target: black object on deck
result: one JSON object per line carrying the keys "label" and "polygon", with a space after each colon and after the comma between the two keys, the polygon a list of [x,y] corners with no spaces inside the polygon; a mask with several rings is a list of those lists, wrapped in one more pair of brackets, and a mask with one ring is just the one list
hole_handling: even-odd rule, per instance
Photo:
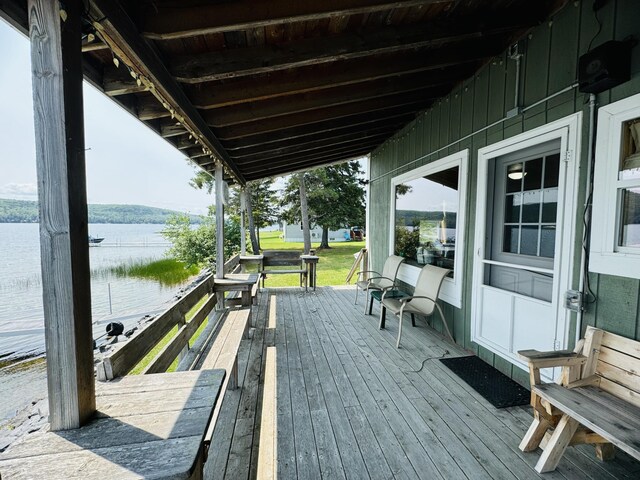
{"label": "black object on deck", "polygon": [[528,404],[530,400],[530,391],[520,385],[476,356],[465,356],[467,357],[445,358],[439,360],[469,385],[496,408],[504,408]]}

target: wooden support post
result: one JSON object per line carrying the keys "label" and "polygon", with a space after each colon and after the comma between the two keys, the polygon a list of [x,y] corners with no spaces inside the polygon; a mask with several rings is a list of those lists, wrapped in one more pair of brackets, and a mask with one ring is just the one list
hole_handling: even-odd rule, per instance
{"label": "wooden support post", "polygon": [[88,421],[95,411],[95,390],[92,339],[91,307],[83,114],[81,16],[84,6],[80,0],[65,0],[65,20],[61,21],[60,2],[45,0],[28,0],[29,32],[31,43],[32,76],[40,221],[41,262],[42,272],[50,427],[53,431],[77,428]]}
{"label": "wooden support post", "polygon": [[[215,202],[216,212],[216,267],[215,278],[220,279],[224,278],[224,265],[225,261],[224,252],[224,194],[223,190],[224,186],[223,173],[223,168],[222,164],[218,162],[215,169],[215,194],[216,198]],[[218,300],[218,308],[220,309],[224,308],[224,294],[223,292]]]}
{"label": "wooden support post", "polygon": [[[240,196],[241,218],[240,216],[241,224],[241,255],[244,256],[246,255],[246,189],[242,188],[240,191]],[[243,267],[242,267],[244,272],[244,265]]]}

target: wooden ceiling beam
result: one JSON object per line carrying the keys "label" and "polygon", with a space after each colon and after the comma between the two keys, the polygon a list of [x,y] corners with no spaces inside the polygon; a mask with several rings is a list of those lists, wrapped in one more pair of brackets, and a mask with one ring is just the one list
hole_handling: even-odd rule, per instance
{"label": "wooden ceiling beam", "polygon": [[259,172],[267,167],[275,168],[280,167],[289,167],[298,168],[314,161],[342,155],[348,156],[352,156],[354,152],[359,152],[363,151],[368,153],[377,145],[382,141],[371,141],[369,142],[363,142],[340,148],[329,149],[322,152],[316,152],[311,155],[307,155],[293,156],[284,160],[269,160],[246,166],[242,168],[244,175],[250,175]]}
{"label": "wooden ceiling beam", "polygon": [[[332,121],[356,115],[367,115],[373,112],[396,108],[401,108],[417,110],[425,107],[431,104],[435,99],[419,91],[393,96],[384,97],[347,104],[334,106],[315,110],[276,117],[266,120],[251,122],[230,126],[216,128],[216,132],[221,139],[230,139],[239,138],[301,126],[310,125],[309,129],[314,129],[313,125],[321,122]],[[215,119],[206,113],[207,120],[209,124],[215,123]]]}
{"label": "wooden ceiling beam", "polygon": [[167,69],[163,61],[152,45],[140,36],[138,29],[118,0],[90,0],[90,11],[94,20],[93,24],[98,34],[106,44],[110,46],[122,60],[128,62],[135,71],[146,78],[153,86],[154,95],[166,102],[174,111],[176,116],[182,118],[192,131],[201,138],[202,142],[237,176],[240,183],[244,183],[243,176],[206,123],[192,104],[180,86]]}
{"label": "wooden ceiling beam", "polygon": [[183,135],[188,133],[186,129],[179,123],[174,120],[164,121],[160,124],[160,133],[163,138],[168,138]]}
{"label": "wooden ceiling beam", "polygon": [[185,90],[194,103],[214,108],[322,90],[335,87],[357,84],[396,76],[428,71],[433,73],[433,82],[444,81],[456,72],[456,69],[467,71],[472,67],[476,67],[487,58],[497,55],[504,49],[500,42],[484,42],[477,44],[446,47],[430,52],[411,52],[390,56],[382,56],[374,60],[368,59],[358,59],[349,61],[303,68],[290,71],[276,72],[272,74],[241,78],[222,82],[207,83],[196,86],[187,86]]}
{"label": "wooden ceiling beam", "polygon": [[262,163],[271,160],[286,161],[290,159],[300,158],[303,155],[309,155],[317,153],[326,152],[348,147],[356,146],[375,141],[382,141],[390,136],[390,132],[378,132],[377,134],[363,135],[349,139],[343,139],[335,142],[327,141],[326,143],[310,146],[299,146],[289,147],[278,152],[270,152],[243,158],[241,161],[236,159],[240,169],[243,170],[248,166]]}
{"label": "wooden ceiling beam", "polygon": [[264,45],[223,50],[179,57],[171,62],[171,71],[178,80],[185,83],[197,83],[251,76],[283,70],[371,57],[372,56],[396,54],[454,43],[483,41],[493,36],[507,34],[523,30],[532,26],[532,17],[523,17],[520,11],[498,16],[463,18],[433,21],[426,24],[406,25],[399,27],[388,27],[365,34],[356,34],[352,33],[324,38],[320,41],[316,38],[303,39],[284,46],[278,45]]}
{"label": "wooden ceiling beam", "polygon": [[[386,88],[368,90],[364,84],[360,93],[348,88],[344,93],[334,92],[334,96],[317,94],[295,101],[289,98],[278,105],[271,103],[272,108],[261,108],[260,101],[246,108],[238,106],[235,111],[228,106],[223,113],[218,110],[209,110],[204,116],[208,123],[216,128],[237,126],[268,122],[272,126],[277,127],[283,119],[289,118],[293,121],[300,119],[305,122],[313,122],[317,118],[329,118],[325,115],[340,116],[352,113],[356,110],[363,111],[369,111],[371,105],[389,105],[395,103],[402,104],[408,101],[429,99],[434,100],[446,95],[452,88],[452,84],[435,87],[425,87],[414,84],[411,85],[391,82]],[[285,126],[291,122],[284,121]]]}
{"label": "wooden ceiling beam", "polygon": [[[109,96],[116,96],[134,93],[140,93],[149,90],[142,82],[140,85],[135,81],[125,67],[119,68],[114,67],[104,68],[103,79],[103,92]],[[150,98],[158,102],[151,95]]]}
{"label": "wooden ceiling beam", "polygon": [[443,3],[451,3],[452,0],[342,0],[304,1],[277,0],[263,1],[239,0],[231,2],[204,2],[197,0],[141,2],[139,16],[140,20],[139,29],[146,37],[157,40],[182,38],[211,33],[227,32],[268,26],[277,24],[325,19],[331,17],[361,14],[394,9]]}
{"label": "wooden ceiling beam", "polygon": [[301,171],[307,171],[318,167],[355,160],[370,153],[376,146],[351,151],[338,153],[327,156],[307,159],[300,162],[293,162],[283,166],[275,166],[265,165],[261,170],[250,172],[245,173],[247,181],[252,181],[267,178],[277,177]]}
{"label": "wooden ceiling beam", "polygon": [[298,148],[302,149],[311,148],[315,146],[332,145],[358,138],[362,138],[379,134],[384,133],[390,134],[398,130],[403,124],[394,122],[371,128],[357,130],[337,135],[334,132],[322,133],[312,136],[311,140],[307,137],[276,142],[234,150],[229,150],[230,155],[240,163],[244,158],[263,153],[286,153],[286,149]]}
{"label": "wooden ceiling beam", "polygon": [[225,141],[225,146],[230,150],[270,144],[276,142],[299,140],[303,141],[323,138],[328,135],[336,135],[363,130],[369,128],[373,128],[387,124],[409,123],[419,110],[414,108],[399,107],[375,114],[366,114],[315,124],[312,129],[307,126],[300,126],[285,130]]}

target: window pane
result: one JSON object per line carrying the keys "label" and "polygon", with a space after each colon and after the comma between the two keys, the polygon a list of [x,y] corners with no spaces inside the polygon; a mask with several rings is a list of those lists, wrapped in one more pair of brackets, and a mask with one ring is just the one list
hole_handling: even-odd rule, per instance
{"label": "window pane", "polygon": [[506,170],[506,193],[520,192],[522,185],[523,169],[524,167],[522,163],[514,163],[516,164],[507,165]]}
{"label": "window pane", "polygon": [[640,178],[640,117],[623,123],[623,142],[621,156],[621,160],[619,172],[619,180],[627,180]]}
{"label": "window pane", "polygon": [[418,266],[429,264],[454,269],[457,217],[459,200],[458,193],[458,184],[459,168],[455,167],[423,177],[408,181],[396,187],[395,227],[395,241],[394,250],[396,254],[405,257],[407,263]]}
{"label": "window pane", "polygon": [[524,190],[537,190],[541,188],[542,176],[542,158],[530,160],[525,163]]}
{"label": "window pane", "polygon": [[550,188],[558,186],[559,171],[559,165],[560,153],[557,154],[550,155],[545,158],[545,161],[544,188]]}
{"label": "window pane", "polygon": [[545,189],[543,192],[542,219],[542,223],[555,223],[557,216],[557,204],[558,188],[552,188],[550,189]]}
{"label": "window pane", "polygon": [[640,247],[640,188],[631,188],[622,190],[622,199],[621,224],[619,246],[630,247]]}
{"label": "window pane", "polygon": [[503,247],[503,251],[509,253],[518,253],[518,248],[519,226],[505,226],[504,230]]}
{"label": "window pane", "polygon": [[555,226],[542,226],[541,236],[540,241],[540,256],[550,258],[554,257],[555,246],[556,228]]}
{"label": "window pane", "polygon": [[518,223],[520,220],[520,211],[522,200],[522,193],[518,193],[513,195],[506,195],[505,214],[505,223]]}
{"label": "window pane", "polygon": [[523,202],[522,223],[539,223],[539,217],[541,198],[541,191],[535,191],[533,192],[525,192],[523,196]]}
{"label": "window pane", "polygon": [[538,254],[538,236],[539,226],[522,226],[521,239],[520,253],[524,255],[534,255],[534,256]]}

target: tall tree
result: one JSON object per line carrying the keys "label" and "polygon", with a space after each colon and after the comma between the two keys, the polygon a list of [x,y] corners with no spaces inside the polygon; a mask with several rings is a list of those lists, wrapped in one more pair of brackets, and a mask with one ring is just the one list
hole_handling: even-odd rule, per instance
{"label": "tall tree", "polygon": [[[329,231],[348,226],[364,224],[365,214],[364,197],[365,191],[359,162],[353,161],[321,168],[305,173],[304,177],[308,202],[309,218],[310,224],[322,226],[323,232],[320,248],[329,248],[328,235]],[[290,222],[301,221],[301,207],[298,194],[300,183],[297,176],[291,176],[287,182],[282,199],[282,204],[285,209],[282,216]]]}

